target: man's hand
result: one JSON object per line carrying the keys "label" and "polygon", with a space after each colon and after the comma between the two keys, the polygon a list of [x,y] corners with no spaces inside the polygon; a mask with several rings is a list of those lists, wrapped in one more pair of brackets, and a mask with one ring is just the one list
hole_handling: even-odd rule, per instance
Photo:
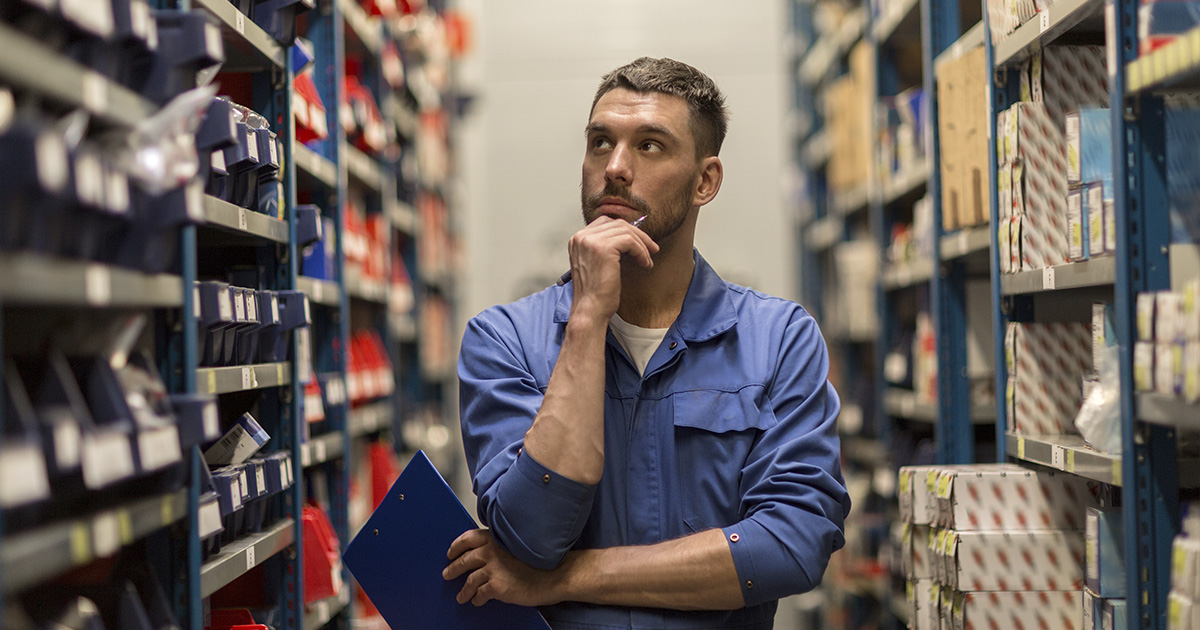
{"label": "man's hand", "polygon": [[474,529],[466,532],[454,541],[447,553],[450,563],[443,572],[444,580],[453,580],[464,574],[469,573],[464,586],[456,598],[459,604],[470,602],[476,606],[481,606],[492,599],[523,606],[540,606],[553,604],[561,601],[554,595],[556,583],[554,572],[535,569],[521,562],[499,547],[487,529]]}
{"label": "man's hand", "polygon": [[574,287],[574,299],[573,308],[591,309],[589,314],[606,323],[616,311],[619,305],[621,289],[621,256],[626,253],[637,264],[650,269],[653,265],[652,254],[659,250],[658,245],[644,232],[625,221],[602,215],[573,235],[568,244]]}

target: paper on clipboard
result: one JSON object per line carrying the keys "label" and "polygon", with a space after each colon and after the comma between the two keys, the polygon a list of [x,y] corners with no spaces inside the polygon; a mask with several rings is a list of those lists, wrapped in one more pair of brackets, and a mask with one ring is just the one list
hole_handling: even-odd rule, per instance
{"label": "paper on clipboard", "polygon": [[457,536],[478,526],[422,451],[418,451],[388,492],[382,502],[348,546],[343,556],[343,561],[392,630],[443,630],[449,628],[465,630],[550,630],[536,609],[492,601],[480,607],[457,603],[456,596],[465,583],[466,575],[451,581],[444,580],[441,573],[448,563],[446,552]]}

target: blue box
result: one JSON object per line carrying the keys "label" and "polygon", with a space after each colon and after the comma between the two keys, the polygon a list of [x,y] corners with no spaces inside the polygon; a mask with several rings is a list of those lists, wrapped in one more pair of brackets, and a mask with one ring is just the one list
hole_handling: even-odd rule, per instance
{"label": "blue box", "polygon": [[1101,598],[1124,598],[1126,594],[1126,583],[1124,554],[1125,548],[1122,510],[1117,509],[1088,507],[1086,529],[1086,587]]}
{"label": "blue box", "polygon": [[1123,599],[1107,599],[1102,601],[1102,622],[1100,628],[1103,630],[1123,630],[1128,628],[1126,608],[1126,601]]}
{"label": "blue box", "polygon": [[1108,192],[1113,190],[1112,165],[1113,166],[1111,114],[1109,109],[1085,108],[1076,113],[1068,114],[1066,120],[1066,137],[1068,148],[1068,184],[1082,184],[1100,182]]}

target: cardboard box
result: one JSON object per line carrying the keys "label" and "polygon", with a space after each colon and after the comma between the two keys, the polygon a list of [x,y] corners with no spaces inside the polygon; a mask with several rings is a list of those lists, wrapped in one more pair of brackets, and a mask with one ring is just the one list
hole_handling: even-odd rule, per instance
{"label": "cardboard box", "polygon": [[1036,628],[1040,630],[1080,630],[1082,621],[1081,609],[1082,595],[1080,590],[1060,591],[959,592],[955,594],[953,625],[954,630],[965,630],[973,628]]}
{"label": "cardboard box", "polygon": [[898,496],[901,518],[906,523],[921,524],[928,525],[933,519],[935,507],[934,503],[935,497],[932,489],[927,482],[927,476],[936,468],[931,466],[906,466],[899,469],[898,488]]}
{"label": "cardboard box", "polygon": [[1083,600],[1083,630],[1098,630],[1102,616],[1100,608],[1101,599],[1085,587],[1082,592]]}
{"label": "cardboard box", "polygon": [[1067,205],[1067,223],[1069,239],[1068,248],[1068,259],[1072,261],[1086,260],[1089,252],[1086,241],[1087,236],[1086,229],[1087,223],[1085,219],[1086,214],[1083,209],[1083,191],[1079,189],[1074,189],[1068,192]]}
{"label": "cardboard box", "polygon": [[910,580],[906,584],[906,595],[909,618],[908,629],[913,630],[939,630],[939,619],[938,602],[934,592],[935,585],[932,579]]}
{"label": "cardboard box", "polygon": [[948,534],[942,551],[947,560],[949,587],[961,591],[1047,591],[1080,589],[1083,585],[1084,537],[1078,532],[1050,530],[1025,532],[975,531],[952,532]]}
{"label": "cardboard box", "polygon": [[866,184],[869,177],[869,165],[874,154],[874,147],[872,134],[874,111],[874,69],[872,49],[864,43],[858,44],[849,54],[850,73],[831,82],[825,92],[824,108],[827,127],[832,135],[831,142],[839,150],[832,152],[827,170],[830,188],[835,192],[849,191]]}
{"label": "cardboard box", "polygon": [[1040,81],[1037,76],[1039,58],[1036,54],[1032,59],[1033,67],[1032,77],[1034,102],[1044,104],[1051,119],[1061,132],[1065,133],[1067,113],[1085,108],[1103,108],[1109,105],[1107,61],[1104,46],[1049,45],[1042,48],[1040,59]]}
{"label": "cardboard box", "polygon": [[987,70],[983,47],[976,47],[958,59],[942,66],[937,74],[939,142],[942,191],[943,229],[949,231],[960,227],[987,224],[990,216],[989,192],[991,188],[988,159],[988,125],[986,84],[989,74]]}
{"label": "cardboard box", "polygon": [[1139,341],[1134,344],[1134,359],[1133,374],[1135,391],[1144,392],[1151,392],[1155,390],[1155,344],[1151,342]]}
{"label": "cardboard box", "polygon": [[1088,507],[1086,515],[1086,587],[1101,598],[1123,598],[1126,594],[1125,571],[1125,550],[1123,516],[1123,510],[1094,507]]}
{"label": "cardboard box", "polygon": [[920,579],[932,579],[934,575],[933,555],[930,551],[930,540],[932,533],[930,525],[914,525],[906,523],[903,527],[901,546],[901,564],[905,576],[911,580]]}
{"label": "cardboard box", "polygon": [[1097,257],[1106,253],[1107,233],[1108,227],[1105,221],[1105,205],[1104,194],[1107,189],[1097,182],[1084,185],[1084,191],[1087,220],[1085,241],[1089,257]]}
{"label": "cardboard box", "polygon": [[1102,626],[1103,630],[1125,630],[1129,627],[1127,622],[1126,603],[1124,599],[1106,599],[1102,601]]}
{"label": "cardboard box", "polygon": [[1185,595],[1175,592],[1171,592],[1168,597],[1167,616],[1168,630],[1193,630],[1200,626],[1200,606],[1193,600]]}
{"label": "cardboard box", "polygon": [[960,531],[1012,530],[1023,531],[1064,529],[1077,530],[1084,528],[1085,508],[1097,505],[1088,482],[1080,477],[1040,470],[1036,471],[1011,464],[988,464],[969,466],[945,467],[938,480],[939,506],[946,504],[945,515],[941,521],[942,525]]}
{"label": "cardboard box", "polygon": [[1171,589],[1176,592],[1200,600],[1200,539],[1177,536],[1173,539],[1171,574]]}
{"label": "cardboard box", "polygon": [[1067,176],[1069,184],[1102,183],[1107,189],[1113,186],[1112,172],[1113,164],[1111,118],[1110,110],[1098,108],[1083,108],[1078,111],[1069,112],[1065,119],[1068,165]]}
{"label": "cardboard box", "polygon": [[1182,394],[1186,402],[1193,404],[1200,402],[1200,341],[1190,340],[1185,343],[1183,365],[1182,388]]}
{"label": "cardboard box", "polygon": [[205,462],[211,466],[241,465],[251,457],[271,438],[249,413],[244,413],[222,438],[207,449],[204,454]]}

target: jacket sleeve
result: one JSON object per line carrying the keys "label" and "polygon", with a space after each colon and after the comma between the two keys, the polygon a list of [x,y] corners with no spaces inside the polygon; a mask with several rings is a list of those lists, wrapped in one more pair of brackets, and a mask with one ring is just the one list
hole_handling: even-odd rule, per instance
{"label": "jacket sleeve", "polygon": [[579,538],[590,512],[596,486],[582,484],[554,473],[521,451],[523,440],[543,401],[543,392],[527,365],[515,324],[501,311],[493,308],[470,321],[464,334],[458,367],[460,386],[460,415],[464,447],[476,497],[479,518],[503,548],[528,565],[545,570],[557,566]]}
{"label": "jacket sleeve", "polygon": [[740,512],[745,518],[723,530],[732,553],[747,607],[816,588],[819,584],[832,553],[844,545],[844,519],[851,506],[840,469],[840,445],[835,426],[841,403],[828,379],[828,354],[815,321],[803,311],[787,325],[773,382],[768,393],[778,424],[762,433],[742,468]]}

